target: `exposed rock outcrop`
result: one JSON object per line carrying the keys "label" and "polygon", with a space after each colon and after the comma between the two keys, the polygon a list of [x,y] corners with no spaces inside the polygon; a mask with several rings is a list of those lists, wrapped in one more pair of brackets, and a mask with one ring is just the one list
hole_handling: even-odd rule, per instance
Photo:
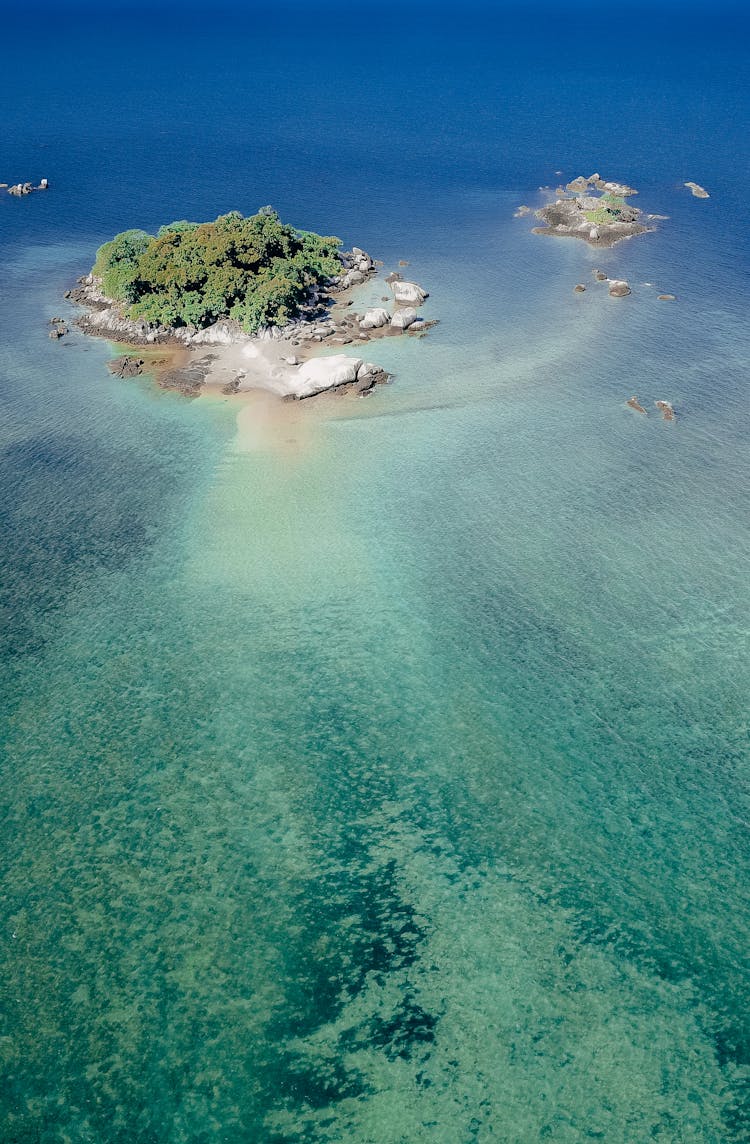
{"label": "exposed rock outcrop", "polygon": [[647,413],[646,409],[640,404],[636,395],[634,395],[627,401],[627,405],[634,410],[642,414],[646,415]]}
{"label": "exposed rock outcrop", "polygon": [[391,315],[383,308],[375,308],[367,311],[359,324],[361,330],[366,330],[379,328],[387,325],[391,320]]}
{"label": "exposed rock outcrop", "polygon": [[690,189],[693,196],[694,197],[702,199],[706,199],[710,197],[709,193],[700,185],[692,181],[685,181],[684,186]]}
{"label": "exposed rock outcrop", "polygon": [[654,216],[646,216],[637,208],[626,203],[625,199],[638,193],[635,189],[623,183],[604,180],[596,173],[587,178],[580,176],[568,183],[566,188],[558,188],[556,199],[536,212],[537,217],[546,225],[534,228],[534,233],[580,238],[592,245],[608,247],[623,239],[647,232],[654,228],[644,224]]}
{"label": "exposed rock outcrop", "polygon": [[661,411],[663,419],[667,421],[673,421],[675,418],[675,412],[671,403],[665,400],[655,400],[655,406]]}
{"label": "exposed rock outcrop", "polygon": [[629,284],[624,280],[618,280],[614,279],[609,281],[609,296],[619,298],[629,295],[631,291]]}
{"label": "exposed rock outcrop", "polygon": [[288,398],[304,399],[328,390],[336,390],[349,387],[361,395],[369,392],[375,385],[388,380],[388,374],[375,364],[366,362],[361,359],[342,354],[312,359],[300,366],[287,382],[286,389]]}
{"label": "exposed rock outcrop", "polygon": [[363,360],[342,354],[327,357],[313,358],[299,367],[294,378],[294,396],[301,398],[307,397],[331,388],[356,381],[359,371],[365,364]]}
{"label": "exposed rock outcrop", "polygon": [[107,363],[107,368],[114,376],[124,379],[135,377],[143,374],[144,359],[127,355],[113,359]]}
{"label": "exposed rock outcrop", "polygon": [[416,309],[409,307],[405,307],[396,310],[390,322],[391,329],[402,331],[407,329],[412,326],[417,320],[417,314]]}
{"label": "exposed rock outcrop", "polygon": [[389,283],[395,299],[398,304],[406,306],[421,306],[429,295],[417,283],[400,280],[396,280]]}
{"label": "exposed rock outcrop", "polygon": [[175,390],[188,397],[196,397],[200,394],[203,384],[210,369],[211,364],[215,359],[215,355],[209,354],[193,362],[189,365],[169,370],[158,375],[158,383],[161,388]]}
{"label": "exposed rock outcrop", "polygon": [[9,185],[7,184],[0,184],[0,186],[6,187],[9,194],[18,197],[26,196],[35,191],[41,191],[49,188],[49,184],[48,179],[44,178],[40,180],[39,184],[35,185],[30,182],[26,182]]}

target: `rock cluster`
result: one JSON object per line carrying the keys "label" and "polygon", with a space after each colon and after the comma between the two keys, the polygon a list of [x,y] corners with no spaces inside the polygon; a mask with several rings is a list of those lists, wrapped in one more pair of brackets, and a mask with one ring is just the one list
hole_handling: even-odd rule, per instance
{"label": "rock cluster", "polygon": [[58,340],[65,336],[69,331],[64,319],[60,317],[55,317],[50,320],[49,338],[53,340]]}
{"label": "rock cluster", "polygon": [[[671,421],[675,420],[675,412],[671,403],[665,400],[656,400],[654,404],[661,411],[663,419],[667,421]],[[647,411],[640,403],[636,395],[633,395],[626,403],[628,407],[639,413],[647,415]]]}
{"label": "rock cluster", "polygon": [[39,184],[35,185],[30,182],[19,183],[11,185],[5,184],[0,184],[0,187],[6,188],[9,194],[19,197],[30,194],[35,191],[45,190],[49,188],[48,180],[45,178],[40,180]]}
{"label": "rock cluster", "polygon": [[[566,187],[557,187],[555,200],[537,211],[536,216],[546,225],[534,228],[534,233],[580,238],[592,245],[608,247],[619,241],[652,230],[644,222],[653,222],[656,216],[646,216],[637,208],[626,203],[625,199],[638,193],[634,188],[622,183],[604,180],[596,173],[587,178],[580,176],[568,183]],[[524,213],[518,210],[515,217]]]}
{"label": "rock cluster", "polygon": [[350,252],[343,252],[339,254],[344,273],[340,276],[333,278],[331,285],[341,291],[363,283],[375,272],[374,262],[366,252],[354,246]]}
{"label": "rock cluster", "polygon": [[603,180],[597,172],[587,178],[580,176],[568,183],[565,189],[569,192],[576,194],[586,194],[591,187],[605,193],[609,193],[618,197],[627,197],[638,194],[637,190],[623,183]]}
{"label": "rock cluster", "polygon": [[122,356],[112,360],[107,363],[107,368],[114,376],[124,379],[135,377],[143,374],[144,359],[131,356]]}

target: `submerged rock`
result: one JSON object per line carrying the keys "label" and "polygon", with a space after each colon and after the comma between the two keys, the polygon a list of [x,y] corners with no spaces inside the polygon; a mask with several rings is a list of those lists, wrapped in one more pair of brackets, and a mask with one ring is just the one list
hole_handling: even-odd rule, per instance
{"label": "submerged rock", "polygon": [[636,395],[634,395],[627,401],[627,405],[634,410],[645,415],[647,412],[645,408],[640,404]]}

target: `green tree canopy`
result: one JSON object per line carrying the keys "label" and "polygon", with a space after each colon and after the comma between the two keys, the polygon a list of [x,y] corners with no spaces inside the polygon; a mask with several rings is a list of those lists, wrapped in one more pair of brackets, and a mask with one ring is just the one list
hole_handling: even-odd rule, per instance
{"label": "green tree canopy", "polygon": [[273,208],[265,207],[247,219],[235,210],[208,223],[196,224],[184,220],[161,227],[155,237],[137,229],[123,232],[99,249],[92,273],[102,279],[104,294],[124,305],[130,317],[168,326],[205,326],[224,316],[237,319],[248,333],[266,324],[284,325],[296,314],[309,285],[324,283],[342,269],[337,254],[341,240],[298,230],[282,222]]}

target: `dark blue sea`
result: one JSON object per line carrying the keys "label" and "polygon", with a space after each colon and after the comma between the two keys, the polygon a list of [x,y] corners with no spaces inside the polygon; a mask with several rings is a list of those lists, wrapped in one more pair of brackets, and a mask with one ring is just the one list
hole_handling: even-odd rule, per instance
{"label": "dark blue sea", "polygon": [[[17,200],[0,190],[0,541],[2,760],[0,795],[0,1141],[4,1144],[572,1144],[735,1144],[750,1139],[748,700],[750,688],[750,334],[748,330],[749,20],[739,7],[589,4],[517,9],[460,5],[48,7],[3,16],[0,181],[50,179],[50,190]],[[75,314],[63,295],[115,232],[267,205],[293,223],[358,245],[429,289],[430,335],[378,342],[378,360],[395,378],[371,396],[286,405],[163,392],[148,375],[122,382],[105,370],[113,347],[75,332],[53,343],[48,320]],[[654,232],[605,250],[536,234],[517,206],[540,207],[548,188],[594,171],[637,187],[640,208],[663,217]],[[612,300],[594,270],[629,281],[632,294]],[[678,416],[664,422],[654,401],[670,400]],[[364,288],[363,301],[379,302],[383,280]]]}

